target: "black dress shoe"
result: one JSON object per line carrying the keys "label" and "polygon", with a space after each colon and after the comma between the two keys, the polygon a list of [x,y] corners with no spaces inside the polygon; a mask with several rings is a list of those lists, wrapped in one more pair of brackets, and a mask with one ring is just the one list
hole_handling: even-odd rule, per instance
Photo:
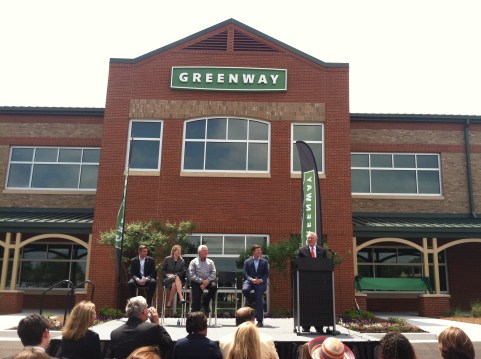
{"label": "black dress shoe", "polygon": [[305,332],[310,332],[310,327],[302,327],[302,331]]}
{"label": "black dress shoe", "polygon": [[263,327],[263,322],[257,322],[256,326],[260,328],[261,327]]}
{"label": "black dress shoe", "polygon": [[325,332],[324,332],[322,327],[316,326],[315,328],[316,332],[320,333],[321,334],[325,334]]}

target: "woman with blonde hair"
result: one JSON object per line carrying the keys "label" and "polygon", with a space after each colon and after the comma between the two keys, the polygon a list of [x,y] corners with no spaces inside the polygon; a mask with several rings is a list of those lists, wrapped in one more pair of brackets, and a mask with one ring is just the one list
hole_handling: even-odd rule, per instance
{"label": "woman with blonde hair", "polygon": [[155,346],[145,346],[137,349],[132,352],[127,358],[128,359],[161,359],[159,348]]}
{"label": "woman with blonde hair", "polygon": [[452,326],[445,329],[439,334],[438,339],[438,347],[441,354],[442,358],[447,359],[475,359],[475,354],[474,347],[471,340],[465,332],[461,329],[457,327]]}
{"label": "woman with blonde hair", "polygon": [[84,358],[101,359],[102,357],[99,335],[88,328],[93,325],[96,318],[96,311],[95,304],[89,301],[82,301],[75,306],[68,317],[65,325],[62,330],[62,340],[55,356],[70,359],[79,359]]}
{"label": "woman with blonde hair", "polygon": [[172,304],[175,294],[178,293],[181,303],[185,302],[182,291],[183,285],[183,281],[185,274],[185,262],[182,256],[182,249],[180,245],[174,245],[171,250],[171,255],[166,257],[161,267],[161,272],[163,277],[162,281],[162,285],[167,288],[170,288],[169,297],[166,306],[168,308],[172,307]]}
{"label": "woman with blonde hair", "polygon": [[227,355],[226,359],[260,359],[260,339],[258,330],[256,326],[252,322],[248,321],[249,322],[245,322],[238,326],[234,339],[233,344],[230,349]]}

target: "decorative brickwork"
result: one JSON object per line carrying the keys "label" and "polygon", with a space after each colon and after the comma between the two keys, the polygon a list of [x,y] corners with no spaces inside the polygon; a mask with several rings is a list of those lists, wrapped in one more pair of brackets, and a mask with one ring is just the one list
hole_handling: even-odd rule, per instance
{"label": "decorative brickwork", "polygon": [[11,314],[20,313],[24,306],[24,291],[16,291],[2,290],[0,293],[0,314]]}

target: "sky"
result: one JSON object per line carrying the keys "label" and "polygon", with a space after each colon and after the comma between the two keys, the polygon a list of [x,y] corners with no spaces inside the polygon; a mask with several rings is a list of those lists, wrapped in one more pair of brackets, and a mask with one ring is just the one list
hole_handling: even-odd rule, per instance
{"label": "sky", "polygon": [[226,20],[232,18],[314,57],[325,62],[348,63],[350,83],[350,113],[433,114],[481,115],[481,3],[477,0],[316,0],[245,0],[241,1],[217,0],[81,0],[0,0],[0,106],[93,107],[105,108],[105,102],[110,58],[135,58]]}

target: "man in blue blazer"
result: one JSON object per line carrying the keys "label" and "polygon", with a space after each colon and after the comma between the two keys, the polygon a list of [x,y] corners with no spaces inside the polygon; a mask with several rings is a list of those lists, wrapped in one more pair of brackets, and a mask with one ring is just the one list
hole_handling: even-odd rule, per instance
{"label": "man in blue blazer", "polygon": [[144,245],[140,245],[138,249],[139,255],[131,259],[130,270],[129,268],[130,279],[128,283],[129,293],[130,298],[135,297],[137,287],[144,287],[148,288],[147,295],[147,302],[149,307],[152,306],[152,301],[156,288],[156,279],[157,275],[154,258],[147,255],[148,253],[148,248]]}
{"label": "man in blue blazer", "polygon": [[[255,300],[256,304],[256,311],[257,327],[263,327],[263,318],[264,310],[263,295],[267,288],[267,280],[269,276],[269,266],[267,260],[261,257],[262,253],[261,246],[256,244],[251,247],[252,256],[245,260],[244,265],[244,272],[243,270],[244,281],[242,290],[243,294],[246,298],[249,305],[252,305]],[[255,290],[253,295],[250,290]]]}

